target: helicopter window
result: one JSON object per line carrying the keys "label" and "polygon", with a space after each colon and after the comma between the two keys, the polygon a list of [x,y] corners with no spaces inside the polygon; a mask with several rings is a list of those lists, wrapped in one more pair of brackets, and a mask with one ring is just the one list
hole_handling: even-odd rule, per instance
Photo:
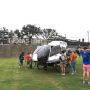
{"label": "helicopter window", "polygon": [[53,46],[51,49],[50,56],[52,56],[56,54],[60,53],[61,49],[60,51],[60,46]]}

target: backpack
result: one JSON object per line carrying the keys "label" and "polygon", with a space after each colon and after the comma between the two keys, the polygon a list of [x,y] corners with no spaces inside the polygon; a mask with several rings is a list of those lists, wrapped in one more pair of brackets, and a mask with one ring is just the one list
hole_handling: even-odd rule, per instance
{"label": "backpack", "polygon": [[63,63],[66,59],[65,55],[62,54],[60,58],[60,59]]}

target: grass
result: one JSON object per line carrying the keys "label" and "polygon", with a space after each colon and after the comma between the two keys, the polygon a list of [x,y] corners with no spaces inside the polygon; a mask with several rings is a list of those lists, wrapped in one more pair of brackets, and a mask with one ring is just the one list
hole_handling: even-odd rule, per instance
{"label": "grass", "polygon": [[72,75],[69,73],[67,73],[64,77],[59,74],[61,73],[54,71],[56,70],[48,69],[47,71],[41,70],[39,70],[35,67],[32,68],[34,69],[30,69],[26,68],[26,66],[24,63],[24,68],[20,69],[18,67],[18,59],[16,58],[14,58],[9,59],[0,59],[0,90],[90,90],[90,86],[86,85],[82,85],[81,82],[82,84],[82,63],[80,59],[77,60],[77,71],[76,75]]}

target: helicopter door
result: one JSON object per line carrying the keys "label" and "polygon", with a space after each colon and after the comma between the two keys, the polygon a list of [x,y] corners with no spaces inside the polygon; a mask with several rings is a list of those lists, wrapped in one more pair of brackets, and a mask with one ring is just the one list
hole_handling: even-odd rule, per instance
{"label": "helicopter door", "polygon": [[51,48],[49,56],[48,61],[51,63],[59,61],[59,57],[61,56],[60,52],[61,54],[61,49],[59,45],[57,46],[51,46]]}

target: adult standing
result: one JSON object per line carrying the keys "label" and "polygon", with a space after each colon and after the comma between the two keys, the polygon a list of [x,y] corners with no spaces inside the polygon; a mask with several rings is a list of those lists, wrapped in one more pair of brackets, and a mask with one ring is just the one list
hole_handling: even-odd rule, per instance
{"label": "adult standing", "polygon": [[83,62],[83,84],[90,82],[89,81],[90,75],[89,77],[90,69],[90,50],[87,49],[87,47],[84,47],[83,50],[80,50],[80,55],[82,56]]}

